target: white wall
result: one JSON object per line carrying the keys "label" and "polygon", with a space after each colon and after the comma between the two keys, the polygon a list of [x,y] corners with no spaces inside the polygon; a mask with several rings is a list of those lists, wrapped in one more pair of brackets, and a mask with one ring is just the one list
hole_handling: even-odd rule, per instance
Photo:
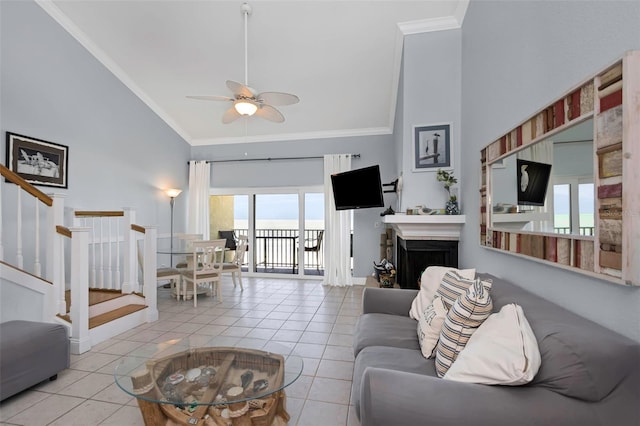
{"label": "white wall", "polygon": [[[466,154],[461,159],[466,178],[462,193],[467,205],[479,206],[479,153],[481,148],[493,141],[541,108],[552,102],[572,87],[621,57],[625,50],[640,48],[640,2],[626,1],[555,2],[521,1],[514,2],[474,0],[470,3],[462,30],[462,144]],[[464,242],[461,246],[461,264],[465,267],[472,266],[505,278],[569,309],[634,339],[640,341],[640,289],[621,286],[482,248],[479,244],[479,208],[466,208],[467,223],[463,230]]]}
{"label": "white wall", "polygon": [[[45,193],[58,192],[66,195],[65,205],[72,208],[90,210],[111,210],[129,207],[136,209],[138,223],[144,225],[159,225],[159,233],[169,233],[170,202],[161,190],[171,187],[187,188],[190,146],[183,140],[47,14],[32,1],[9,2],[0,3],[1,55],[0,132],[9,131],[69,146],[68,189],[40,188]],[[176,199],[176,229],[184,229],[186,194]],[[3,207],[5,232],[14,228],[15,218],[6,213],[15,198],[4,198]],[[15,186],[3,182],[3,194],[15,193]],[[5,138],[2,134],[3,148],[0,153],[5,164]],[[7,245],[13,244],[5,233],[2,237]]]}

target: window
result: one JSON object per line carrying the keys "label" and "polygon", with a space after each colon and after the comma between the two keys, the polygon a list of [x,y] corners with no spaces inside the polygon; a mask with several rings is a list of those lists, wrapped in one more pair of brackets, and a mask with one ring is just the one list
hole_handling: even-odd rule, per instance
{"label": "window", "polygon": [[588,178],[564,178],[558,181],[558,178],[553,186],[554,208],[554,231],[557,233],[587,235],[593,235],[594,227],[594,210],[595,206],[594,185]]}

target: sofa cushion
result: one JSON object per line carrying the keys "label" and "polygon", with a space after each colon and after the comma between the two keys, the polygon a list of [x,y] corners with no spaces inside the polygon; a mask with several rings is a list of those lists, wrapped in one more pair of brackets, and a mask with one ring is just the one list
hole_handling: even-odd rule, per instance
{"label": "sofa cushion", "polygon": [[461,276],[468,279],[474,279],[476,270],[474,269],[459,270],[451,267],[435,266],[430,266],[422,273],[421,280],[420,289],[413,302],[410,309],[409,314],[410,317],[417,320],[424,311],[431,303],[440,285],[445,274],[450,271],[455,271]]}
{"label": "sofa cushion", "polygon": [[[369,367],[385,368],[386,369],[407,372],[436,377],[434,363],[434,359],[425,359],[418,350],[378,346],[370,346],[363,349],[357,357],[354,366],[351,401],[355,404],[356,412],[359,413],[360,395],[361,383],[365,369]],[[401,387],[403,383],[390,383],[389,386],[397,387]]]}
{"label": "sofa cushion", "polygon": [[420,317],[418,321],[417,331],[418,339],[422,354],[426,358],[430,358],[434,356],[434,351],[438,342],[443,323],[446,317],[448,310],[441,298],[437,295],[433,301]]}
{"label": "sofa cushion", "polygon": [[354,336],[354,355],[356,355],[364,348],[370,346],[384,346],[413,349],[418,351],[418,355],[420,349],[416,333],[416,321],[408,317],[394,315],[374,313],[369,313],[360,316],[356,325]]}
{"label": "sofa cushion", "polygon": [[436,350],[436,369],[439,377],[443,376],[455,361],[459,353],[463,349],[474,332],[492,312],[492,301],[489,293],[491,282],[477,279],[464,295],[459,297],[454,303],[447,315],[441,331]]}
{"label": "sofa cushion", "polygon": [[511,283],[488,275],[483,276],[493,279],[492,295],[495,310],[509,303],[518,303],[527,314],[527,319],[537,339],[541,357],[541,367],[531,384],[548,388],[563,395],[588,401],[599,401],[608,395],[636,369],[639,357],[638,345],[629,339],[543,299]]}
{"label": "sofa cushion", "polygon": [[515,304],[507,304],[499,312],[490,315],[470,338],[466,346],[460,353],[443,378],[470,383],[510,385],[521,385],[530,382],[539,370],[541,360],[537,342],[535,337],[521,307]]}

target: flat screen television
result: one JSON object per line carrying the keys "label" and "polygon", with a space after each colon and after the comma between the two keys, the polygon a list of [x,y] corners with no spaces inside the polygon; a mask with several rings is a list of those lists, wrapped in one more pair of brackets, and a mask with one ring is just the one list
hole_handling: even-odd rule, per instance
{"label": "flat screen television", "polygon": [[517,201],[519,205],[544,206],[552,165],[548,164],[525,160],[517,159],[516,163],[517,171]]}
{"label": "flat screen television", "polygon": [[331,178],[336,210],[358,209],[377,207],[383,207],[384,205],[379,165],[363,168],[331,175]]}

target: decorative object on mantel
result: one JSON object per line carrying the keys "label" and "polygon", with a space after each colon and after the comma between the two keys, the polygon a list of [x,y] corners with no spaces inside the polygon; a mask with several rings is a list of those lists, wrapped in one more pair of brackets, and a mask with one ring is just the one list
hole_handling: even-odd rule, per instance
{"label": "decorative object on mantel", "polygon": [[449,172],[438,168],[437,173],[437,180],[444,183],[444,187],[448,193],[448,199],[445,205],[446,214],[451,215],[456,215],[460,214],[460,210],[458,204],[457,197],[455,194],[451,195],[451,187],[457,183],[457,179],[453,176],[453,171]]}

